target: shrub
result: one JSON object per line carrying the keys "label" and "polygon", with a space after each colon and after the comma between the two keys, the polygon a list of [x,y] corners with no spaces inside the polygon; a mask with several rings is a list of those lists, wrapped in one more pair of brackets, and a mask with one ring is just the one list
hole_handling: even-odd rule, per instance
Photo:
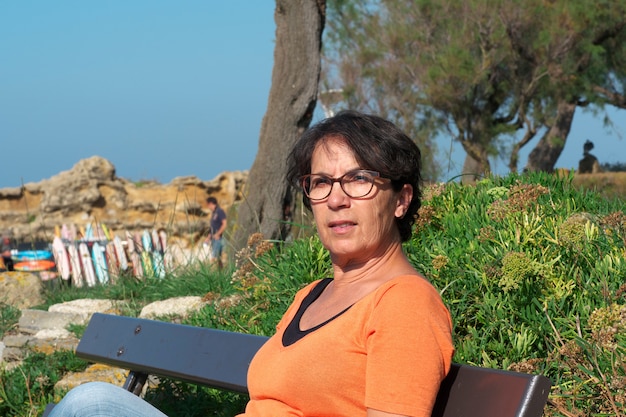
{"label": "shrub", "polygon": [[[548,375],[554,383],[547,415],[624,415],[626,388],[626,301],[626,219],[622,203],[572,186],[571,179],[542,174],[487,178],[472,187],[454,183],[437,184],[427,188],[414,235],[405,248],[410,260],[440,291],[454,317],[455,362]],[[330,275],[330,262],[318,239],[313,237],[272,249],[258,257],[248,254],[254,266],[247,273],[252,280],[237,281],[240,288],[250,294],[234,308],[210,313],[212,326],[224,325],[232,329],[269,334],[296,291],[309,281]]]}
{"label": "shrub", "polygon": [[[555,384],[551,397],[554,414],[560,411],[622,415],[626,383],[625,358],[626,329],[621,314],[625,311],[626,273],[626,221],[622,202],[575,189],[569,180],[544,174],[487,178],[472,187],[450,184],[435,186],[436,192],[427,192],[423,209],[429,219],[420,223],[407,250],[412,261],[441,291],[455,321],[455,361],[483,366],[547,374]],[[448,259],[444,268],[437,267],[433,261],[441,257]]]}
{"label": "shrub", "polygon": [[626,172],[626,162],[617,162],[613,163],[603,163],[600,165],[603,172]]}

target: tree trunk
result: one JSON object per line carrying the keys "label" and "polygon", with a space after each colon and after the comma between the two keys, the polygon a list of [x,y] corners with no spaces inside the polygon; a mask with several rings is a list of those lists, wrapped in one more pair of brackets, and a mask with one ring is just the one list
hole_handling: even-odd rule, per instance
{"label": "tree trunk", "polygon": [[477,142],[462,141],[462,145],[466,152],[466,156],[462,170],[461,183],[464,184],[474,184],[479,179],[483,177],[490,172],[490,165],[486,148]]}
{"label": "tree trunk", "polygon": [[260,231],[266,239],[284,239],[289,230],[289,225],[285,222],[292,211],[294,202],[290,185],[286,181],[286,156],[295,142],[311,122],[316,102],[321,65],[321,41],[325,18],[325,0],[276,0],[275,18],[276,26],[276,40],[272,78],[267,110],[262,122],[258,152],[250,170],[242,201],[238,209],[236,225],[231,241],[235,251],[244,247],[249,235]]}
{"label": "tree trunk", "polygon": [[563,150],[571,128],[576,108],[576,102],[561,101],[557,107],[557,113],[554,122],[550,127],[530,153],[524,171],[535,171],[554,172],[555,165]]}
{"label": "tree trunk", "polygon": [[481,177],[480,173],[482,172],[481,163],[472,157],[468,154],[466,154],[462,170],[461,183],[466,185],[473,184]]}

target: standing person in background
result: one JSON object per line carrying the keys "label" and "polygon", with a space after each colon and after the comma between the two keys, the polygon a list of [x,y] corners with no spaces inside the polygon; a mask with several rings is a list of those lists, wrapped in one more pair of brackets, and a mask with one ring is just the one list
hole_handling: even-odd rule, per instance
{"label": "standing person in background", "polygon": [[578,174],[591,173],[597,173],[602,172],[600,164],[597,158],[589,152],[594,148],[594,143],[587,139],[583,147],[583,158],[579,162]]}
{"label": "standing person in background", "polygon": [[212,258],[216,260],[220,269],[223,267],[222,256],[223,248],[224,244],[223,239],[223,234],[227,226],[227,218],[225,212],[219,205],[215,197],[207,197],[206,202],[211,213],[210,224],[210,230],[209,234],[205,240],[205,243],[211,243]]}

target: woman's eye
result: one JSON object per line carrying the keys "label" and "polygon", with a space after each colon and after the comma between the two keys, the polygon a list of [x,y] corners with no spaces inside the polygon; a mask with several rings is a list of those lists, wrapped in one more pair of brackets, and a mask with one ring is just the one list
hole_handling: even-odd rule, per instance
{"label": "woman's eye", "polygon": [[367,174],[362,172],[358,172],[349,176],[348,179],[350,181],[363,182],[367,182],[370,180],[370,176]]}
{"label": "woman's eye", "polygon": [[311,186],[312,188],[316,188],[326,186],[330,184],[330,179],[322,177],[318,177],[320,178],[312,178],[311,181]]}

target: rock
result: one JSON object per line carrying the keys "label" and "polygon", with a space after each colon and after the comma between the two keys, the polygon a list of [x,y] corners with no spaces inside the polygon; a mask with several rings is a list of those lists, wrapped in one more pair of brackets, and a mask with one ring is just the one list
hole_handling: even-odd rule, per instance
{"label": "rock", "polygon": [[[95,312],[117,314],[116,302],[112,300],[86,299],[79,299],[73,301],[52,305],[47,311],[28,309],[23,310],[16,329],[5,335],[0,344],[0,365],[7,370],[14,369],[21,363],[28,351],[41,352],[47,354],[60,350],[75,350],[79,341],[73,333],[67,330],[69,324],[85,324]],[[201,297],[191,296],[187,297],[178,297],[151,303],[142,310],[140,317],[149,318],[172,316],[181,317],[200,309],[208,302],[214,302],[218,305],[231,305],[238,302],[238,296],[215,300],[205,300]],[[55,401],[59,401],[63,393],[72,388],[85,382],[96,381],[108,382],[122,386],[129,371],[100,364],[90,365],[84,372],[66,374],[55,386]],[[159,379],[152,376],[144,387],[153,386],[159,383]]]}
{"label": "rock", "polygon": [[78,343],[78,339],[70,332],[64,329],[44,329],[39,331],[34,335],[26,335],[22,334],[5,336],[2,343],[6,345],[5,351],[0,359],[7,362],[12,362],[21,360],[24,356],[25,350],[29,349],[36,352],[40,352],[48,354],[58,350],[74,350]]}
{"label": "rock", "polygon": [[207,196],[215,196],[226,211],[242,198],[242,189],[247,177],[247,171],[226,172],[207,182],[193,176],[177,177],[168,184],[159,184],[155,182],[133,182],[117,177],[115,167],[107,160],[96,155],[78,162],[75,166],[48,179],[18,187],[0,189],[0,230],[9,232],[17,242],[29,242],[39,240],[50,241],[56,226],[75,224],[80,228],[99,223],[105,224],[113,233],[124,237],[125,231],[141,232],[145,229],[164,228],[170,236],[194,241],[208,230],[208,214],[203,207]]}
{"label": "rock", "polygon": [[186,317],[191,312],[201,309],[205,304],[201,297],[195,296],[190,296],[186,297],[178,297],[151,303],[145,306],[138,317],[145,318],[150,318],[172,316],[170,315]]}
{"label": "rock", "polygon": [[[23,360],[25,353],[21,348],[13,347],[6,347],[3,351],[2,362],[11,363],[15,365],[19,364]],[[7,369],[11,369],[13,367],[7,367]]]}
{"label": "rock", "polygon": [[59,313],[28,309],[24,309],[18,323],[20,332],[33,335],[38,333],[40,330],[51,329],[65,329],[71,324],[87,324],[88,318],[84,314],[70,313]]}
{"label": "rock", "polygon": [[[120,368],[116,368],[101,364],[95,364],[88,367],[85,371],[81,372],[70,373],[65,376],[55,384],[55,393],[61,395],[73,388],[84,383],[97,381],[104,382],[108,382],[118,386],[122,386],[126,378],[128,371]],[[61,398],[56,398],[57,402]]]}
{"label": "rock", "polygon": [[42,294],[42,283],[40,278],[32,273],[15,271],[0,272],[0,303],[4,303],[20,309],[27,308],[42,304],[44,301]]}
{"label": "rock", "polygon": [[48,311],[28,309],[23,310],[16,330],[6,335],[2,341],[3,351],[0,357],[0,362],[4,362],[11,366],[16,366],[23,358],[27,350],[49,354],[58,350],[75,350],[79,341],[73,333],[68,330],[69,324],[86,324],[94,312],[116,313],[115,302],[111,300],[81,299],[51,306]]}
{"label": "rock", "polygon": [[91,318],[92,314],[97,312],[102,313],[117,313],[116,305],[112,300],[102,299],[79,299],[71,301],[53,305],[48,308],[48,312],[55,313],[61,313],[72,314],[80,316],[87,322]]}
{"label": "rock", "polygon": [[31,340],[31,337],[26,335],[20,334],[16,334],[18,335],[6,335],[3,341],[6,347],[16,347],[20,348],[27,345],[28,341]]}
{"label": "rock", "polygon": [[67,350],[74,351],[80,340],[71,333],[65,330],[54,330],[50,329],[48,330],[44,330],[39,332],[29,340],[27,347],[33,351],[44,353],[49,355],[56,351],[63,350]]}
{"label": "rock", "polygon": [[34,336],[35,339],[67,339],[73,337],[72,333],[66,329],[54,328],[56,329],[43,329],[38,331]]}

